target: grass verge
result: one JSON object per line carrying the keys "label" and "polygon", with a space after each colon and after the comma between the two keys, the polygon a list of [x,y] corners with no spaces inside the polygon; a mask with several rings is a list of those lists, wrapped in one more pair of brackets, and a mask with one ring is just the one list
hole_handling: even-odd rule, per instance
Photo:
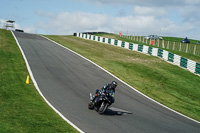
{"label": "grass verge", "polygon": [[62,133],[71,132],[78,132],[72,127],[57,114],[49,107],[39,94],[32,83],[28,85],[25,83],[28,72],[24,61],[20,51],[10,31],[4,30],[0,30],[0,133],[22,133],[26,132],[33,133],[47,133],[64,132]]}
{"label": "grass verge", "polygon": [[[148,45],[148,44],[137,41],[132,40],[125,38],[118,36],[120,35],[112,34],[98,34],[95,36],[102,36],[107,38],[111,38],[124,41],[129,42],[135,43],[136,44],[140,44],[152,47],[163,49],[170,52],[178,55],[191,60],[195,61],[200,63],[200,56],[189,53],[184,52],[170,49],[162,48],[156,46]],[[180,39],[181,38],[170,37],[166,38],[168,37],[164,37],[162,38],[168,40],[173,41],[171,40],[175,41]]]}
{"label": "grass verge", "polygon": [[45,36],[65,46],[89,59],[104,68],[143,93],[163,104],[179,112],[199,121],[200,121],[200,77],[197,76],[185,70],[173,65],[166,62],[158,58],[153,56],[149,56],[141,53],[132,51],[114,46],[93,41],[83,39],[72,36],[61,36],[49,35]]}

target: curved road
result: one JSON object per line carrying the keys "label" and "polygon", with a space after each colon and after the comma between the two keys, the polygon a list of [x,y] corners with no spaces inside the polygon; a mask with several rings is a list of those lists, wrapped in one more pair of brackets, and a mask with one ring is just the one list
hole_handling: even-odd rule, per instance
{"label": "curved road", "polygon": [[[133,90],[93,64],[70,51],[44,38],[37,35],[18,32],[14,32],[17,39],[24,52],[34,76],[41,91],[48,101],[61,113],[84,132],[91,133],[131,133],[200,133],[200,124],[190,120],[175,113],[155,103]],[[101,87],[105,84],[113,80],[116,80],[119,84],[116,91],[116,101],[108,110],[105,115],[99,115],[96,111],[92,111],[87,108],[90,92],[95,92],[96,89]]]}

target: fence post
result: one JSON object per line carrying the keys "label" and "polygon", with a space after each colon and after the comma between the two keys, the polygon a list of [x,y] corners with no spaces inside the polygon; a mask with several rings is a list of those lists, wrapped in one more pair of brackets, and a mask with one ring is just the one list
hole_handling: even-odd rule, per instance
{"label": "fence post", "polygon": [[175,48],[175,41],[173,44],[173,51]]}
{"label": "fence post", "polygon": [[186,49],[186,53],[188,53],[188,45],[187,43]]}
{"label": "fence post", "polygon": [[158,40],[158,48],[159,46],[159,38]]}
{"label": "fence post", "polygon": [[181,51],[181,42],[180,44],[179,51]]}
{"label": "fence post", "polygon": [[162,48],[166,48],[164,46],[164,39],[162,42]]}
{"label": "fence post", "polygon": [[194,47],[194,56],[196,52],[196,44]]}
{"label": "fence post", "polygon": [[167,49],[169,49],[169,40],[168,42]]}

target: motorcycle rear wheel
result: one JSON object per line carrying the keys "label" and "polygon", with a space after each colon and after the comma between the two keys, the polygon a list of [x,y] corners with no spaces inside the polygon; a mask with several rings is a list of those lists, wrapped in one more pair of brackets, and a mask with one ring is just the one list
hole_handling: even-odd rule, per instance
{"label": "motorcycle rear wheel", "polygon": [[91,110],[94,109],[94,102],[90,101],[88,104],[88,108]]}

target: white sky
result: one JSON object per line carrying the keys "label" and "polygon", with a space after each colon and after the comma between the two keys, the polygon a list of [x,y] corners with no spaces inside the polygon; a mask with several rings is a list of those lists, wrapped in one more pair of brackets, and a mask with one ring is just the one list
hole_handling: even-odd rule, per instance
{"label": "white sky", "polygon": [[6,20],[12,20],[16,21],[16,27],[24,30],[25,32],[43,34],[52,34],[67,35],[75,33],[73,32],[96,31],[100,31],[116,33],[120,31],[124,34],[135,35],[142,35],[155,34],[160,35],[182,37],[182,38],[186,37],[200,40],[200,13],[199,15],[200,0],[128,0],[8,0],[1,0],[0,17],[0,28]]}

